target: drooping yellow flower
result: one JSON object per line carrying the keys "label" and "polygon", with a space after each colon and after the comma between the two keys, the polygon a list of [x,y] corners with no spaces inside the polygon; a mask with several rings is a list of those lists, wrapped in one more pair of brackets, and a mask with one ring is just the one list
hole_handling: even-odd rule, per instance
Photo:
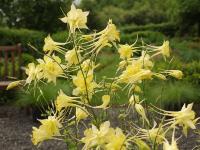
{"label": "drooping yellow flower", "polygon": [[133,106],[137,103],[139,103],[140,102],[139,97],[138,95],[132,95],[129,99],[129,104]]}
{"label": "drooping yellow flower", "polygon": [[52,39],[50,35],[48,35],[44,40],[45,43],[43,47],[43,51],[46,52],[58,51],[59,53],[63,48],[61,46],[61,45],[65,45],[65,43],[62,43],[56,42]]}
{"label": "drooping yellow flower", "polygon": [[145,120],[149,125],[149,122],[146,116],[145,110],[142,105],[141,106],[142,100],[141,103],[138,95],[132,95],[129,99],[129,105],[134,107],[136,111],[140,116],[141,114],[141,116],[143,120],[144,121]]}
{"label": "drooping yellow flower", "polygon": [[120,54],[120,58],[123,59],[127,59],[131,58],[131,57],[133,54],[133,47],[130,45],[127,44],[123,45],[118,45],[120,46],[118,50],[119,54]]}
{"label": "drooping yellow flower", "polygon": [[185,135],[187,135],[187,130],[188,128],[195,129],[196,129],[195,122],[196,124],[196,121],[200,118],[195,119],[195,113],[192,109],[193,105],[193,103],[189,104],[188,103],[187,107],[186,107],[185,103],[180,111],[167,111],[159,109],[159,110],[163,112],[163,115],[173,117],[171,118],[173,119],[169,120],[172,125],[171,126],[173,127],[177,125],[182,126],[183,128],[183,132],[184,130]]}
{"label": "drooping yellow flower", "polygon": [[153,49],[153,51],[157,52],[151,56],[153,57],[156,56],[160,54],[161,54],[165,57],[163,58],[170,57],[170,52],[169,41],[164,41],[162,45],[163,46],[155,46],[149,47]]}
{"label": "drooping yellow flower", "polygon": [[102,99],[103,104],[99,106],[95,107],[96,108],[101,108],[106,109],[108,106],[110,102],[110,95],[104,95],[103,94]]}
{"label": "drooping yellow flower", "polygon": [[77,51],[77,53],[75,49],[73,49],[68,51],[67,51],[65,55],[65,60],[67,61],[69,65],[73,65],[74,63],[74,65],[78,64],[81,60],[81,57],[80,52]]}
{"label": "drooping yellow flower", "polygon": [[166,70],[165,73],[166,73],[173,77],[178,79],[182,79],[183,75],[182,71],[178,70]]}
{"label": "drooping yellow flower", "polygon": [[170,52],[169,41],[164,41],[162,46],[159,47],[159,49],[161,52],[163,56],[170,57]]}
{"label": "drooping yellow flower", "polygon": [[87,12],[84,12],[80,9],[76,9],[76,8],[73,4],[71,6],[71,10],[66,14],[68,15],[62,18],[60,18],[62,22],[70,24],[69,25],[71,34],[72,33],[74,33],[76,29],[80,29],[85,28],[87,29],[86,22],[87,24],[87,17],[89,13],[90,12],[85,11]]}
{"label": "drooping yellow flower", "polygon": [[63,73],[63,68],[60,67],[62,67],[61,63],[61,59],[57,56],[53,55],[52,58],[49,56],[44,56],[44,57],[43,61],[42,59],[38,59],[39,65],[42,69],[43,76],[46,80],[47,78],[47,82],[51,82],[51,81],[55,83],[56,83],[56,78],[62,75]]}
{"label": "drooping yellow flower", "polygon": [[138,114],[142,116],[143,122],[145,120],[149,125],[149,120],[147,119],[144,107],[139,103],[137,103],[133,106],[135,106],[135,109]]}
{"label": "drooping yellow flower", "polygon": [[33,63],[29,63],[27,68],[26,68],[25,72],[28,76],[26,80],[26,84],[27,82],[28,84],[35,80],[36,80],[36,81],[41,79],[43,77],[42,68],[40,65],[36,65]]}
{"label": "drooping yellow flower", "polygon": [[7,90],[13,89],[14,88],[18,86],[21,82],[20,80],[18,81],[14,81],[10,83],[9,84],[6,89]]}
{"label": "drooping yellow flower", "polygon": [[86,110],[85,108],[76,108],[76,118],[77,122],[78,122],[83,119],[86,119],[87,118],[89,114]]}
{"label": "drooping yellow flower", "polygon": [[77,97],[72,97],[68,96],[65,94],[64,93],[61,89],[59,92],[59,94],[56,99],[55,102],[56,110],[59,111],[63,108],[66,108],[72,106],[77,106],[77,105],[73,103],[76,102],[78,103],[78,101],[76,101]]}
{"label": "drooping yellow flower", "polygon": [[116,128],[114,132],[114,134],[111,134],[109,140],[107,145],[106,143],[105,149],[108,150],[126,150],[126,137],[120,128]]}
{"label": "drooping yellow flower", "polygon": [[167,80],[167,77],[166,79],[165,75],[158,73],[154,73],[153,75],[159,79],[163,80]]}
{"label": "drooping yellow flower", "polygon": [[41,126],[40,124],[39,128],[33,127],[32,136],[32,141],[34,145],[38,145],[37,144],[44,141],[45,140],[51,139],[53,136],[57,136],[60,135],[60,131],[59,130],[62,126],[58,119],[54,116],[49,116],[48,119],[38,120],[41,122]]}

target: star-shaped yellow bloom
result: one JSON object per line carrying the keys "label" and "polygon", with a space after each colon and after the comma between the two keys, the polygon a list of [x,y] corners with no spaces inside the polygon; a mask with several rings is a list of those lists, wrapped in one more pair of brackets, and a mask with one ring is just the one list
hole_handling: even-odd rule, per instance
{"label": "star-shaped yellow bloom", "polygon": [[87,12],[84,12],[80,9],[76,9],[76,8],[72,3],[71,8],[71,10],[66,14],[68,15],[62,18],[60,18],[62,22],[70,24],[69,25],[71,34],[72,33],[74,33],[76,29],[88,28],[87,27],[86,25],[87,21],[87,17],[89,13],[90,12],[85,11]]}

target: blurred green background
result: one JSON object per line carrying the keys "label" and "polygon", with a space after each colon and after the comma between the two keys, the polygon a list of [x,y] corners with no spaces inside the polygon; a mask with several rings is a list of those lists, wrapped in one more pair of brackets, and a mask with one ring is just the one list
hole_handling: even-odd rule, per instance
{"label": "blurred green background", "polygon": [[[112,19],[113,21],[118,27],[120,29],[121,43],[133,43],[138,35],[141,38],[147,43],[161,45],[164,40],[169,40],[171,44],[172,54],[174,58],[172,68],[176,68],[182,70],[184,74],[184,79],[181,81],[171,80],[167,82],[155,81],[148,83],[145,87],[146,91],[145,95],[148,96],[148,101],[150,102],[157,103],[159,96],[164,95],[159,99],[163,105],[173,104],[176,105],[191,101],[200,102],[200,28],[200,0],[78,0],[74,1],[66,0],[0,0],[0,45],[13,45],[21,42],[24,50],[23,57],[23,64],[25,65],[29,62],[33,61],[37,55],[26,44],[30,43],[42,51],[43,40],[46,35],[50,33],[55,41],[62,41],[67,35],[67,27],[58,18],[63,16],[61,9],[65,12],[69,11],[71,3],[74,2],[79,8],[90,11],[87,25],[92,30],[98,30],[102,29],[106,26],[108,19]],[[118,53],[111,48],[105,50],[101,55],[103,56],[100,61],[103,66],[98,71],[98,76],[112,76],[117,65]],[[48,97],[52,90],[56,93],[60,86],[61,88],[65,89],[62,82],[58,83],[57,88],[49,88],[49,92],[46,88],[45,93]],[[23,101],[18,100],[20,105],[25,104],[26,99],[28,100],[27,104],[29,104],[31,99],[30,95],[22,95],[24,96],[16,99],[23,99]],[[155,67],[158,69],[165,68],[168,64],[161,61]],[[113,103],[120,103],[128,100],[120,99]],[[4,101],[6,96],[2,96],[0,101]],[[1,95],[6,95],[2,91]],[[13,100],[16,98],[8,98]]]}

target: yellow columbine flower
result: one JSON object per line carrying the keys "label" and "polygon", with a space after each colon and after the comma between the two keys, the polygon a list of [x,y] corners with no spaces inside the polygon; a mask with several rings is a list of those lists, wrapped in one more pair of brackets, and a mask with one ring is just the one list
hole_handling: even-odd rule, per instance
{"label": "yellow columbine flower", "polygon": [[192,109],[193,103],[189,104],[188,103],[187,107],[186,107],[185,103],[180,111],[167,111],[159,109],[159,110],[163,112],[162,114],[166,116],[168,116],[173,117],[169,120],[168,125],[169,123],[173,124],[171,126],[173,127],[177,125],[182,126],[183,128],[184,134],[187,135],[187,128],[190,127],[192,129],[196,129],[195,122],[196,124],[196,121],[200,118],[195,119],[195,113]]}
{"label": "yellow columbine flower", "polygon": [[85,108],[76,108],[76,118],[77,122],[78,122],[83,119],[86,119],[87,118],[89,114],[86,110]]}
{"label": "yellow columbine flower", "polygon": [[178,70],[166,70],[165,73],[167,73],[171,76],[178,79],[182,79],[183,75],[182,71]]}
{"label": "yellow columbine flower", "polygon": [[56,78],[62,75],[63,73],[63,69],[60,67],[62,66],[61,63],[61,59],[57,56],[53,55],[51,59],[50,56],[44,56],[44,57],[43,61],[42,59],[38,59],[38,61],[40,65],[39,65],[42,69],[43,73],[43,77],[47,79],[47,83],[48,82],[54,81],[52,82],[56,83]]}
{"label": "yellow columbine flower", "polygon": [[119,62],[119,65],[117,71],[124,69],[128,64],[128,61],[123,60]]}
{"label": "yellow columbine flower", "polygon": [[150,70],[146,69],[141,69],[141,65],[137,63],[136,64],[132,64],[127,66],[126,68],[119,77],[118,83],[119,82],[127,83],[131,84],[129,83],[133,84],[139,81],[147,79],[151,79],[153,74]]}
{"label": "yellow columbine flower", "polygon": [[138,60],[134,61],[133,60],[133,65],[138,64],[136,65],[141,65],[141,68],[150,69],[152,68],[154,64],[153,63],[150,59],[151,58],[149,54],[148,55],[146,51],[142,51],[142,55],[140,56]]}
{"label": "yellow columbine flower", "polygon": [[76,97],[72,97],[68,96],[65,94],[64,93],[61,89],[59,93],[59,94],[56,99],[55,102],[56,110],[59,111],[63,108],[66,108],[72,106],[79,106],[73,103],[77,102],[78,104],[78,101],[74,100],[78,98]]}
{"label": "yellow columbine flower", "polygon": [[40,65],[36,65],[33,63],[29,63],[27,68],[26,68],[25,72],[28,76],[26,80],[26,84],[27,82],[28,84],[32,82],[34,80],[39,80],[43,77],[42,68]]}
{"label": "yellow columbine flower", "polygon": [[65,55],[65,59],[68,63],[70,65],[74,64],[75,66],[77,64],[81,61],[81,57],[80,52],[77,51],[77,53],[75,49],[73,49],[68,51],[67,51]]}
{"label": "yellow columbine flower", "polygon": [[176,112],[177,111],[167,111],[159,109],[159,110],[163,112],[163,115],[172,117],[174,118],[170,119],[168,125],[169,123],[173,124],[171,126],[173,127],[177,125],[181,126],[183,127],[183,131],[186,136],[187,136],[187,130],[188,128],[195,129],[196,129],[196,126],[195,125],[197,121],[200,118],[196,118],[195,120],[195,113],[192,109],[193,103],[189,104],[188,104],[186,108],[185,103],[183,106],[181,110]]}
{"label": "yellow columbine flower", "polygon": [[6,89],[7,90],[9,90],[18,86],[21,82],[20,80],[18,81],[14,81],[10,83],[9,84]]}
{"label": "yellow columbine flower", "polygon": [[159,47],[159,49],[161,52],[163,56],[170,57],[170,52],[169,41],[164,41],[162,46]]}
{"label": "yellow columbine flower", "polygon": [[108,106],[110,102],[110,95],[103,95],[102,98],[103,104],[99,106],[95,107],[96,108],[100,108],[107,109]]}
{"label": "yellow columbine flower", "polygon": [[165,134],[163,129],[162,126],[160,126],[156,128],[156,123],[154,123],[154,127],[150,129],[146,129],[138,128],[139,133],[138,138],[140,138],[148,140],[154,143],[154,142],[158,144],[161,144],[165,138]]}
{"label": "yellow columbine flower", "polygon": [[101,39],[106,38],[109,42],[120,41],[119,32],[116,27],[112,22],[112,20],[110,20],[109,19],[108,24],[106,28],[107,29],[104,29],[103,33],[100,38]]}
{"label": "yellow columbine flower", "polygon": [[149,125],[149,120],[147,119],[144,107],[140,104],[138,103],[137,103],[133,106],[135,106],[135,109],[138,114],[142,116],[143,122],[145,120]]}
{"label": "yellow columbine flower", "polygon": [[57,136],[60,135],[60,131],[59,130],[62,126],[58,119],[54,116],[49,116],[48,119],[38,120],[41,122],[41,126],[40,124],[39,128],[33,127],[32,136],[32,141],[34,145],[38,145],[37,144],[44,141],[45,140],[51,139],[53,136]]}
{"label": "yellow columbine flower", "polygon": [[133,90],[133,92],[139,93],[143,93],[142,92],[141,88],[137,85],[133,85],[131,89]]}
{"label": "yellow columbine flower", "polygon": [[139,97],[138,95],[132,95],[129,99],[129,104],[134,106],[135,104],[140,102]]}
{"label": "yellow columbine flower", "polygon": [[120,58],[123,59],[127,59],[131,58],[131,57],[133,53],[133,47],[130,45],[127,44],[123,45],[118,45],[120,46],[118,50],[119,54],[120,54]]}
{"label": "yellow columbine flower", "polygon": [[170,52],[169,41],[164,41],[162,45],[163,46],[150,46],[150,48],[154,50],[151,50],[157,52],[150,57],[152,57],[156,56],[160,54],[161,54],[165,57],[163,58],[170,57]]}
{"label": "yellow columbine flower", "polygon": [[[116,27],[112,22],[112,20],[109,20],[106,28],[103,30],[97,33],[95,33],[91,35],[88,36],[93,36],[94,38],[93,40],[95,41],[93,45],[94,47],[92,51],[96,51],[97,55],[101,49],[106,46],[110,46],[111,48],[111,44],[108,42],[111,42],[120,41],[119,34],[119,32]],[[89,35],[85,35],[83,36],[87,36]]]}
{"label": "yellow columbine flower", "polygon": [[106,143],[105,149],[108,150],[124,150],[128,149],[126,147],[126,135],[124,135],[124,134],[120,128],[116,128],[114,132],[115,133],[108,136],[110,137],[108,143],[107,145]]}
{"label": "yellow columbine flower", "polygon": [[87,72],[87,71],[95,69],[97,66],[97,64],[95,67],[95,64],[92,60],[88,59],[87,59],[84,61],[83,62],[81,65],[81,66],[83,70],[83,71]]}
{"label": "yellow columbine flower", "polygon": [[87,17],[89,13],[90,12],[84,12],[80,9],[76,9],[74,5],[72,3],[71,8],[71,10],[66,14],[68,15],[62,18],[60,18],[62,22],[70,24],[69,25],[71,34],[72,33],[74,33],[76,29],[80,29],[85,28],[87,29],[86,22],[87,24]]}
{"label": "yellow columbine flower", "polygon": [[129,98],[129,102],[130,106],[133,106],[138,114],[141,115],[141,116],[144,122],[144,119],[149,125],[149,122],[146,116],[146,115],[145,111],[143,107],[140,103],[143,103],[141,102],[143,101],[140,102],[139,96],[137,95],[133,95]]}
{"label": "yellow columbine flower", "polygon": [[86,150],[91,148],[95,146],[96,146],[100,147],[105,145],[109,139],[111,134],[113,134],[114,130],[113,128],[110,128],[110,123],[111,122],[107,121],[103,123],[102,123],[99,128],[99,130],[96,126],[92,125],[92,128],[86,129],[84,132],[84,137],[80,140],[85,144],[83,148],[85,150]]}
{"label": "yellow columbine flower", "polygon": [[96,126],[92,125],[92,128],[86,129],[84,132],[84,137],[80,140],[85,144],[83,148],[84,150],[88,150],[88,149],[96,147],[105,149],[106,150],[126,150],[126,137],[120,128],[118,128],[114,129],[110,127],[110,123],[108,120],[100,125],[99,130]]}
{"label": "yellow columbine flower", "polygon": [[179,150],[177,144],[176,139],[175,141],[175,137],[174,133],[175,135],[175,131],[174,129],[172,136],[171,146],[167,140],[165,140],[165,142],[163,144],[163,150]]}
{"label": "yellow columbine flower", "polygon": [[167,80],[167,77],[166,79],[165,75],[158,73],[154,73],[153,75],[162,80]]}
{"label": "yellow columbine flower", "polygon": [[80,95],[84,95],[88,94],[88,97],[91,98],[93,94],[94,88],[98,87],[97,86],[97,85],[93,80],[93,70],[89,70],[86,76],[86,74],[83,75],[81,71],[78,71],[77,76],[73,76],[73,83],[76,87],[73,91],[73,95],[77,95],[76,96]]}
{"label": "yellow columbine flower", "polygon": [[61,47],[61,45],[65,45],[65,43],[60,43],[56,42],[52,39],[50,35],[48,35],[44,40],[45,43],[43,47],[43,51],[46,52],[50,52],[54,51],[54,50],[59,52],[63,49],[65,49]]}

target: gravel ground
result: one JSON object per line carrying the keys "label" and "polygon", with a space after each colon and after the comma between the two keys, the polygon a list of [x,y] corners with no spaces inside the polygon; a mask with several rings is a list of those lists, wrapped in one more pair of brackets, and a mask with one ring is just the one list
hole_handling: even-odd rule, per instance
{"label": "gravel ground", "polygon": [[[36,147],[31,143],[31,139],[30,135],[32,130],[32,126],[37,126],[37,124],[33,122],[31,117],[27,115],[26,116],[25,110],[22,110],[15,107],[7,106],[0,106],[0,150],[66,150],[68,146],[64,143],[60,141],[54,141],[56,140],[51,141],[47,141],[42,144],[38,147]],[[181,140],[177,142],[179,143],[180,150],[192,150],[193,147],[197,145],[196,138],[198,137],[194,134],[189,134],[187,139],[185,138],[181,138]],[[116,116],[112,113],[117,112],[115,111],[110,113],[112,116]],[[197,150],[199,149],[194,149]]]}
{"label": "gravel ground", "polygon": [[31,117],[26,115],[25,111],[20,109],[7,106],[4,106],[0,107],[0,150],[65,150],[66,146],[63,142],[59,141],[51,140],[53,141],[47,141],[42,144],[38,147],[36,147],[31,143],[31,139],[30,135],[32,131],[32,126],[36,126],[37,124],[33,122]]}

